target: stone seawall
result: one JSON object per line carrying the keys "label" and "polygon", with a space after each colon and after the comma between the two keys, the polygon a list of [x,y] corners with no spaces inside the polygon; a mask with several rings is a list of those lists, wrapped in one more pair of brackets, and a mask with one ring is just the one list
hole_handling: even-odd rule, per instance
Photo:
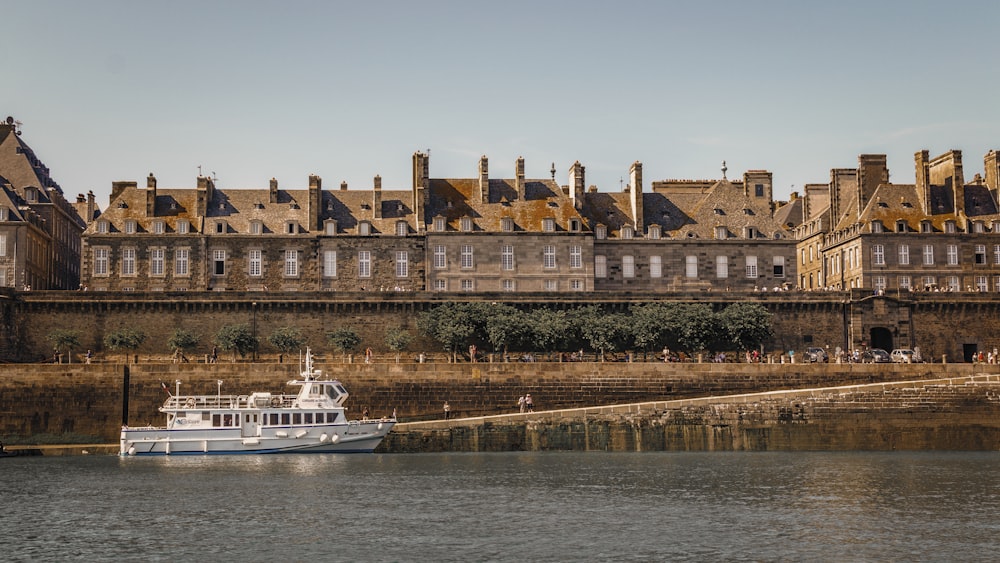
{"label": "stone seawall", "polygon": [[[1000,366],[975,366],[971,364],[810,364],[717,364],[581,363],[479,364],[359,364],[325,363],[318,366],[345,384],[351,394],[348,404],[351,417],[357,417],[366,406],[374,416],[388,415],[395,408],[401,421],[418,421],[441,417],[443,401],[448,401],[455,417],[484,416],[515,412],[517,396],[531,392],[539,411],[748,393],[895,381],[939,379],[968,376],[989,369],[1000,374]],[[46,441],[116,441],[122,420],[125,366],[118,364],[0,365],[0,438],[9,443],[32,443],[33,437],[44,436]],[[166,397],[161,381],[173,391],[177,380],[182,381],[181,394],[215,394],[222,379],[222,394],[245,394],[255,391],[287,392],[286,382],[295,378],[299,367],[294,364],[222,364],[135,364],[128,366],[128,421],[132,424],[160,424],[164,421],[157,409]],[[792,416],[783,411],[772,416]]]}

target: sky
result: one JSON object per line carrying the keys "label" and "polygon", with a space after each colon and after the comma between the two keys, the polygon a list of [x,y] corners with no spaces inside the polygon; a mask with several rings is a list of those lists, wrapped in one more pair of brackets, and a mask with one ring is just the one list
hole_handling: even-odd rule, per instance
{"label": "sky", "polygon": [[1000,1],[853,1],[502,1],[206,1],[0,0],[4,47],[0,56],[0,116],[20,120],[22,135],[69,197],[92,190],[106,208],[112,181],[139,181],[153,172],[160,188],[192,188],[200,170],[223,189],[265,188],[274,176],[282,189],[305,189],[310,173],[322,176],[325,188],[370,189],[377,174],[386,190],[410,188],[412,153],[429,150],[431,178],[477,177],[479,157],[486,154],[492,178],[513,178],[516,158],[525,157],[527,178],[549,178],[552,165],[563,185],[575,160],[586,166],[586,183],[604,191],[619,191],[632,162],[643,162],[644,188],[662,179],[720,179],[724,160],[731,180],[750,170],[772,171],[776,199],[785,199],[808,183],[828,183],[831,168],[856,168],[859,154],[887,154],[892,182],[914,183],[913,153],[927,149],[932,157],[953,149],[963,150],[966,180],[983,171],[982,156],[1000,145],[1000,71],[993,29],[1000,18]]}

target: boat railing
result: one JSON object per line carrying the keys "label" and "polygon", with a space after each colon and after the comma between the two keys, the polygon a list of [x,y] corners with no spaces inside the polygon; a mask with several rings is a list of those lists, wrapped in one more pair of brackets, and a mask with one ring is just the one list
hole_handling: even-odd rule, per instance
{"label": "boat railing", "polygon": [[192,409],[196,410],[217,409],[276,408],[286,408],[291,407],[296,397],[295,395],[275,394],[268,397],[255,397],[244,395],[213,395],[191,396],[171,396],[165,402],[162,408],[167,409]]}

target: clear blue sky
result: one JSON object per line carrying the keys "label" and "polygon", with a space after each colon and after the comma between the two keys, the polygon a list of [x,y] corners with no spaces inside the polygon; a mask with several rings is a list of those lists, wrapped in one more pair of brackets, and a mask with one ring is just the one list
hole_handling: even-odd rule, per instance
{"label": "clear blue sky", "polygon": [[528,178],[547,177],[554,161],[561,184],[575,159],[587,167],[587,183],[615,192],[633,160],[643,161],[645,183],[664,178],[719,178],[723,159],[734,179],[750,168],[772,170],[778,199],[807,183],[828,181],[830,168],[855,167],[859,153],[887,153],[892,181],[913,183],[913,152],[927,148],[933,156],[954,148],[963,150],[967,180],[982,169],[982,155],[1000,147],[1000,66],[994,27],[1000,19],[1000,2],[852,1],[587,2],[577,1],[268,2],[0,0],[4,47],[0,62],[0,112],[22,121],[23,135],[70,197],[93,189],[104,208],[112,180],[142,180],[152,171],[162,187],[194,187],[199,165],[224,188],[262,188],[275,176],[283,188],[304,188],[310,173],[321,175],[328,190],[345,180],[354,188],[370,189],[374,175],[381,175],[385,189],[409,188],[411,153],[431,149],[431,177],[474,177],[480,154],[489,156],[491,177],[512,177],[515,158],[524,156]]}

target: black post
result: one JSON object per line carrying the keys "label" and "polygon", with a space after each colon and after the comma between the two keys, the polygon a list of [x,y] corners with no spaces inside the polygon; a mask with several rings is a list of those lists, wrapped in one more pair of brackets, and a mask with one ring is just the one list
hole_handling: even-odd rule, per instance
{"label": "black post", "polygon": [[257,357],[257,350],[258,346],[257,341],[257,327],[256,316],[257,302],[252,302],[252,315],[253,347],[252,362],[256,363]]}
{"label": "black post", "polygon": [[130,378],[130,370],[127,364],[123,366],[123,389],[122,426],[127,426],[128,424],[129,398]]}

